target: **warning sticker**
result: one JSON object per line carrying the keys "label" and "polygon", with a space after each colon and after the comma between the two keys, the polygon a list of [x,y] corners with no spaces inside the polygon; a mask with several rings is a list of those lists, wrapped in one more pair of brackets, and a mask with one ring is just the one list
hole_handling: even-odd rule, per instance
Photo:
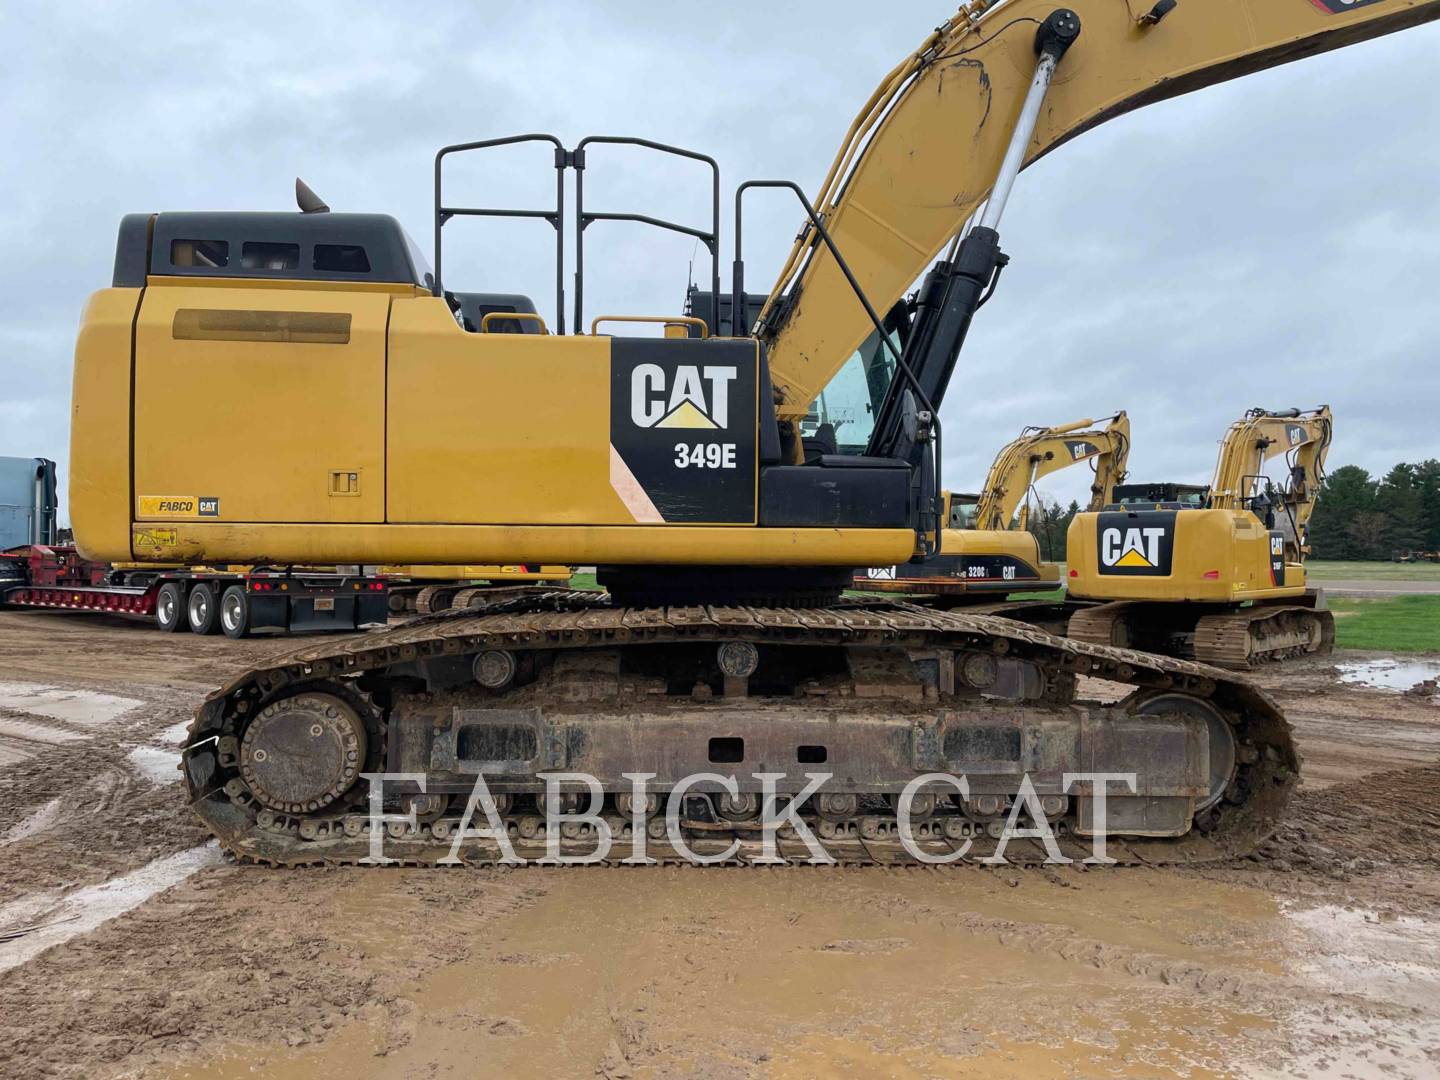
{"label": "warning sticker", "polygon": [[173,547],[177,542],[177,532],[173,529],[155,528],[157,529],[138,529],[133,532],[133,547],[137,552],[146,548],[161,549]]}

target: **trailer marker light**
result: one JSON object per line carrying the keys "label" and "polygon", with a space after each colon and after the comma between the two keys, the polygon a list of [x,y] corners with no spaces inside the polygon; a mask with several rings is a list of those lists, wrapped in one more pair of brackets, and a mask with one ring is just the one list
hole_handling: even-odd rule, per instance
{"label": "trailer marker light", "polygon": [[1079,578],[1078,570],[1074,569],[1069,569],[1069,577],[1074,578]]}
{"label": "trailer marker light", "polygon": [[1219,580],[1220,576],[1219,570],[1209,570],[1203,573],[1203,578],[1206,580]]}

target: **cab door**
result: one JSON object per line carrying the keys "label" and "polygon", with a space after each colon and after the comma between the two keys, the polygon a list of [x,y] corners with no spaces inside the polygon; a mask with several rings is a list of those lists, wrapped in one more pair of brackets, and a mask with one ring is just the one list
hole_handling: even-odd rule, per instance
{"label": "cab door", "polygon": [[145,293],[135,331],[134,431],[134,511],[137,522],[188,519],[219,522],[371,523],[384,521],[385,337],[390,295],[364,289],[231,285],[152,279]]}

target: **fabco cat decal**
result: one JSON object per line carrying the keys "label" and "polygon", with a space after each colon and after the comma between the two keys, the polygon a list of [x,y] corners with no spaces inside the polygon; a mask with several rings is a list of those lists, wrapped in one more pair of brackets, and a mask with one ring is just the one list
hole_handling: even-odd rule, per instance
{"label": "fabco cat decal", "polygon": [[141,495],[138,500],[139,506],[138,516],[145,519],[162,518],[187,518],[220,517],[220,499],[212,496],[174,495],[159,496]]}

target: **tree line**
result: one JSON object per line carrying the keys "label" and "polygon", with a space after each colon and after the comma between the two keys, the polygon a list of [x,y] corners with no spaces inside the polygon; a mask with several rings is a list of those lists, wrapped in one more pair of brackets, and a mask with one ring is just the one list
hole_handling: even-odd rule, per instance
{"label": "tree line", "polygon": [[1324,480],[1310,525],[1312,559],[1374,560],[1389,559],[1401,552],[1440,552],[1440,461],[1430,459],[1417,464],[1399,463],[1381,478],[1374,478],[1364,469],[1350,464],[1334,470]]}
{"label": "tree line", "polygon": [[[1398,463],[1382,477],[1374,478],[1360,466],[1347,465],[1330,472],[1323,482],[1310,523],[1311,558],[1327,560],[1387,560],[1403,552],[1440,552],[1440,460],[1430,459],[1416,464]],[[1037,537],[1043,560],[1065,562],[1068,525],[1081,508],[1075,501],[1066,506],[1032,495],[1027,528]]]}

